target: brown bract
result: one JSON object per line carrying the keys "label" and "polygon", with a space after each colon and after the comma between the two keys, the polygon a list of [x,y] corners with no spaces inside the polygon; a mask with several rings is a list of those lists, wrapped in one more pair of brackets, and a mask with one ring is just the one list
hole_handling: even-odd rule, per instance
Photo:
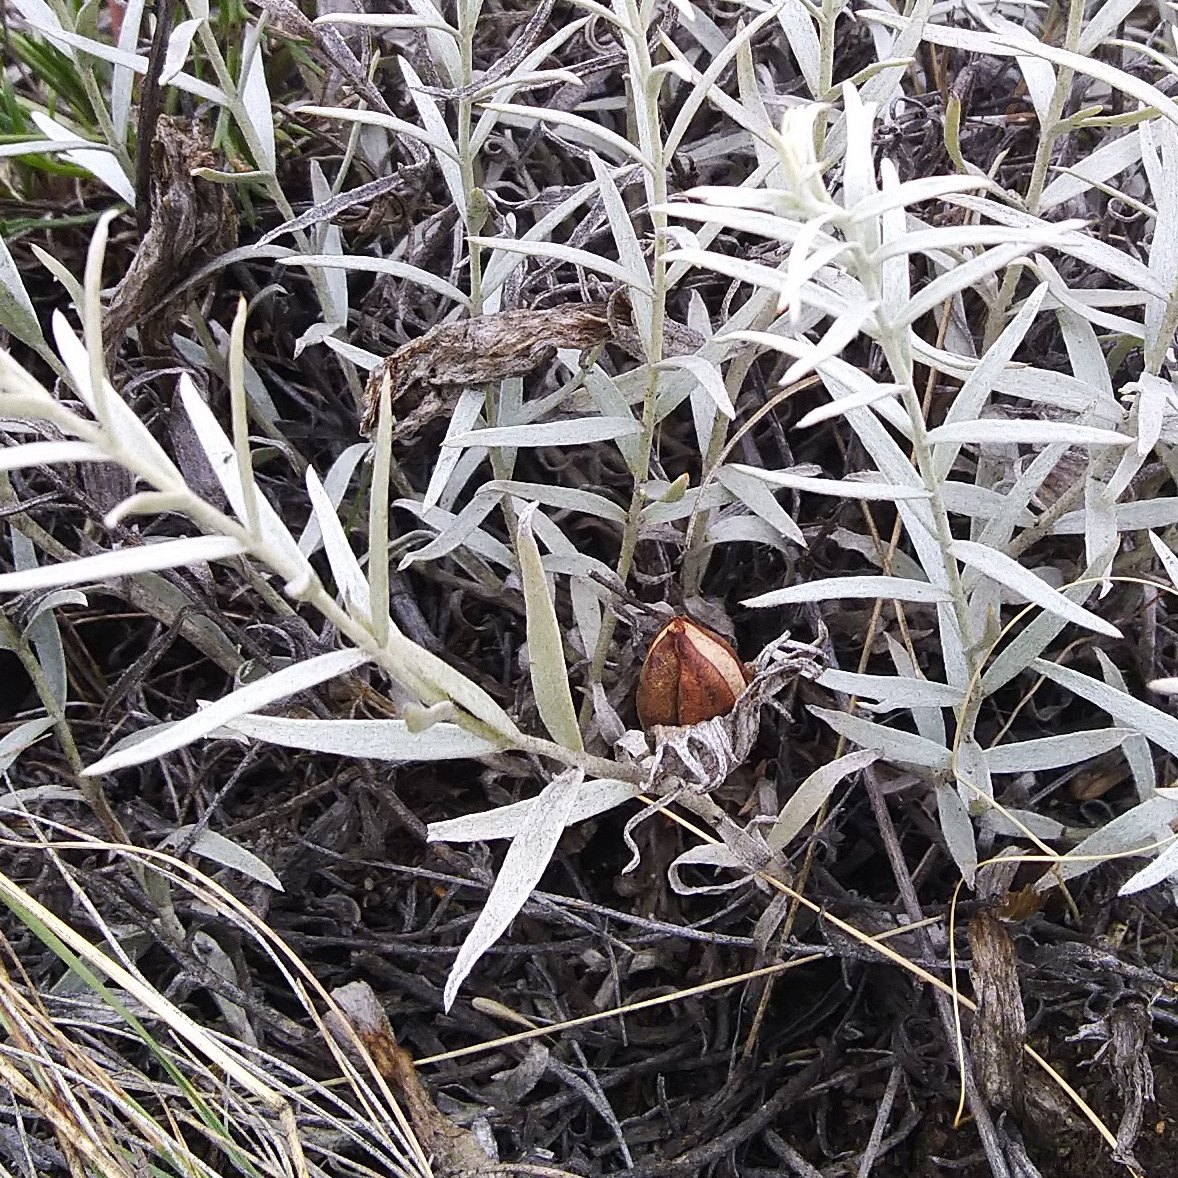
{"label": "brown bract", "polygon": [[662,629],[651,644],[640,674],[637,693],[637,709],[643,729],[648,730],[653,726],[688,726],[729,714],[750,680],[748,671],[731,645],[718,635],[685,617],[675,617]]}

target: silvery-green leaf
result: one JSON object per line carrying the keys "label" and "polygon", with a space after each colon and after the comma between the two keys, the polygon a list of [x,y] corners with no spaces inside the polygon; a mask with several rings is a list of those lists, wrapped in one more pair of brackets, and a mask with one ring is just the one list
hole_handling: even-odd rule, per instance
{"label": "silvery-green leaf", "polygon": [[701,249],[688,248],[669,250],[665,256],[668,261],[709,269],[728,277],[756,286],[762,286],[783,295],[787,288],[787,277],[782,271],[738,257]]}
{"label": "silvery-green leaf", "polygon": [[903,390],[903,386],[893,383],[877,385],[873,388],[866,388],[841,400],[811,410],[795,423],[794,429],[806,429],[829,419],[842,416],[847,410],[871,406],[887,398],[896,398]]}
{"label": "silvery-green leaf", "polygon": [[433,155],[451,198],[458,210],[463,222],[467,222],[469,211],[466,206],[466,193],[458,160],[458,151],[436,99],[426,92],[423,83],[406,56],[400,55],[397,59],[404,77],[408,95],[413,102],[422,124],[426,129],[433,144],[441,145],[441,150],[434,150]]}
{"label": "silvery-green leaf", "polygon": [[[462,448],[444,446],[440,448],[422,503],[427,508],[439,505],[454,473],[465,456]],[[463,390],[447,424],[446,440],[473,430],[486,404],[486,396],[480,388],[469,388]],[[479,449],[474,452],[482,456],[486,452]]]}
{"label": "silvery-green leaf", "polygon": [[938,817],[947,848],[967,885],[973,887],[978,861],[972,821],[965,805],[955,789],[938,782],[936,789]]}
{"label": "silvery-green leaf", "polygon": [[[969,374],[949,405],[943,424],[963,424],[972,428],[977,422],[1002,369],[1009,363],[1021,344],[1040,310],[1049,288],[1043,282],[1024,302],[1018,312],[996,340],[987,348],[974,369]],[[934,447],[934,468],[939,479],[947,480],[960,451],[962,441],[942,441]]]}
{"label": "silvery-green leaf", "polygon": [[[1144,530],[1170,526],[1178,522],[1178,497],[1162,497],[1115,504],[1112,509],[1115,526],[1118,532]],[[1075,511],[1064,515],[1056,521],[1051,530],[1051,535],[1077,535],[1084,534],[1087,520],[1085,511]]]}
{"label": "silvery-green leaf", "polygon": [[[1057,614],[1045,611],[1033,618],[1004,645],[984,672],[981,682],[981,694],[983,698],[990,696],[1004,684],[1023,672],[1037,655],[1043,652],[1068,623]],[[1099,574],[1094,570],[1088,569],[1071,585],[1060,591],[1077,604],[1089,599],[1095,591],[1095,586],[1090,579]]]}
{"label": "silvery-green leaf", "polygon": [[[338,509],[356,468],[371,448],[370,443],[358,443],[346,448],[332,464],[323,481],[323,487],[329,502],[334,508]],[[306,557],[312,555],[323,540],[316,518],[312,514],[297,542],[299,549]]]}
{"label": "silvery-green leaf", "polygon": [[20,755],[43,735],[52,728],[55,722],[53,717],[47,716],[26,721],[18,725],[0,738],[0,775],[5,774]]}
{"label": "silvery-green leaf", "polygon": [[1114,727],[1102,729],[1089,729],[1061,735],[1008,743],[986,749],[986,757],[991,773],[1012,773],[1035,772],[1056,769],[1086,762],[1120,747],[1134,733],[1131,729]]}
{"label": "silvery-green leaf", "polygon": [[542,720],[553,739],[567,748],[583,751],[583,744],[572,699],[564,657],[562,635],[538,548],[532,530],[532,520],[538,506],[532,502],[519,511],[516,544],[526,608],[526,625],[529,671],[536,705]]}
{"label": "silvery-green leaf", "polygon": [[925,489],[911,486],[894,486],[886,483],[851,477],[842,480],[826,479],[794,473],[789,470],[770,470],[738,463],[730,463],[720,470],[734,471],[760,481],[805,492],[853,499],[894,501],[899,500],[928,500],[929,494]]}
{"label": "silvery-green leaf", "polygon": [[108,579],[202,562],[226,559],[244,552],[242,545],[233,539],[221,536],[201,536],[193,538],[148,543],[25,571],[0,575],[0,592],[24,592],[29,590],[98,582]]}
{"label": "silvery-green leaf", "polygon": [[502,737],[506,747],[514,747],[521,735],[514,722],[486,691],[451,666],[443,659],[406,638],[394,629],[390,629],[387,646],[395,664],[393,675],[400,675],[406,687],[420,695],[422,685],[428,686],[437,697],[422,701],[431,704],[450,700]]}
{"label": "silvery-green leaf", "polygon": [[266,863],[252,852],[230,839],[214,831],[206,829],[202,830],[189,842],[189,836],[195,827],[190,824],[179,827],[166,836],[157,849],[161,851],[171,851],[184,846],[188,851],[202,856],[230,869],[241,873],[279,892],[284,890],[278,877]]}
{"label": "silvery-green leaf", "polygon": [[1116,36],[1116,31],[1137,7],[1135,0],[1105,0],[1087,15],[1080,30],[1077,45],[1078,52],[1085,55],[1097,52],[1110,37]]}
{"label": "silvery-green leaf", "polygon": [[1020,597],[1068,621],[1109,637],[1120,638],[1122,632],[1103,619],[1072,601],[1015,560],[993,548],[972,541],[958,540],[951,545],[951,552],[957,559],[1017,593]]}
{"label": "silvery-green leaf", "polygon": [[1137,382],[1138,392],[1138,425],[1137,454],[1144,457],[1149,454],[1158,442],[1168,402],[1173,398],[1174,390],[1172,383],[1154,375],[1143,373]]}
{"label": "silvery-green leaf", "polygon": [[109,456],[98,446],[91,443],[72,441],[41,441],[10,447],[0,448],[0,471],[10,471],[30,466],[49,465],[56,463],[109,461]]}
{"label": "silvery-green leaf", "polygon": [[880,758],[896,764],[904,764],[944,771],[950,768],[951,754],[949,749],[909,732],[888,727],[834,710],[810,706],[809,710],[839,734],[866,750],[876,752]]}
{"label": "silvery-green leaf", "polygon": [[768,592],[741,602],[748,608],[764,608],[810,601],[824,602],[845,599],[876,599],[923,603],[951,601],[948,591],[926,582],[893,577],[861,575],[822,579]]}
{"label": "silvery-green leaf", "polygon": [[421,732],[413,731],[405,720],[320,720],[254,714],[242,716],[225,724],[225,729],[251,738],[282,746],[366,759],[403,763],[479,758],[498,751],[500,746],[451,723],[435,723]]}
{"label": "silvery-green leaf", "polygon": [[487,103],[486,108],[508,117],[503,122],[517,121],[517,125],[532,126],[537,120],[574,129],[583,137],[615,152],[623,159],[631,159],[649,168],[649,164],[638,147],[601,124],[579,115],[554,108],[498,103]]}
{"label": "silvery-green leaf", "polygon": [[1059,882],[1069,880],[1099,866],[1108,858],[1129,855],[1153,855],[1160,843],[1172,836],[1168,825],[1178,817],[1178,804],[1160,795],[1142,802],[1110,821],[1077,844],[1036,883],[1036,891],[1048,891]]}
{"label": "silvery-green leaf", "polygon": [[367,579],[340,523],[336,510],[314,470],[309,465],[304,476],[314,515],[319,526],[335,584],[347,608],[360,616],[367,616],[370,612],[369,588]]}
{"label": "silvery-green leaf", "polygon": [[[1122,752],[1131,771],[1139,800],[1151,797],[1157,792],[1157,767],[1147,739],[1135,730],[1126,736],[1122,746]],[[1111,687],[1125,694],[1129,694],[1123,675],[1105,652],[1098,647],[1093,651],[1100,666],[1103,679]]]}
{"label": "silvery-green leaf", "polygon": [[240,58],[246,65],[245,76],[238,81],[242,110],[250,126],[242,129],[252,131],[252,148],[257,154],[256,163],[262,171],[272,174],[276,171],[275,135],[272,106],[264,71],[264,57],[260,42],[260,26],[251,23],[246,29]]}
{"label": "silvery-green leaf", "polygon": [[744,473],[750,469],[729,465],[722,465],[714,472],[718,481],[752,512],[763,520],[783,537],[805,548],[805,538],[797,524],[777,501],[766,483]]}
{"label": "silvery-green leaf", "polygon": [[[1141,146],[1137,130],[1133,129],[1122,135],[1112,138],[1060,171],[1044,190],[1038,203],[1039,211],[1043,212],[1081,196],[1093,187],[1109,180],[1118,173],[1136,164],[1141,158]],[[1104,9],[1112,8],[1114,4],[1105,4]],[[1086,28],[1094,22],[1086,21]]]}
{"label": "silvery-green leaf", "polygon": [[1171,753],[1178,755],[1178,719],[1099,680],[1045,659],[1037,658],[1031,664],[1031,668],[1069,691],[1101,708],[1120,724],[1135,730]]}
{"label": "silvery-green leaf", "polygon": [[520,831],[513,840],[489,895],[474,925],[460,948],[447,980],[444,992],[444,1008],[449,1010],[461,985],[479,959],[498,939],[523,907],[545,871],[576,803],[584,778],[583,770],[569,769],[553,779],[535,800]]}
{"label": "silvery-green leaf", "polygon": [[[962,515],[983,521],[989,521],[1009,507],[1006,496],[984,486],[947,479],[940,486],[942,502],[950,513]],[[1010,513],[1019,527],[1031,527],[1035,522],[1035,517],[1028,509],[1016,507]]]}
{"label": "silvery-green leaf", "polygon": [[185,484],[179,472],[145,425],[104,378],[99,389],[94,389],[90,355],[60,310],[55,310],[52,319],[52,331],[58,352],[69,371],[77,392],[90,411],[111,434],[126,455],[132,455],[150,469],[151,480],[161,489],[181,490]]}
{"label": "silvery-green leaf", "polygon": [[481,429],[472,431],[447,440],[446,446],[527,447],[585,445],[639,434],[641,424],[631,417],[614,418],[590,417],[588,418]]}
{"label": "silvery-green leaf", "polygon": [[1038,246],[1054,245],[1068,228],[1074,228],[1076,223],[1066,222],[1057,227],[1043,222],[1035,234],[1028,234],[1026,240],[992,247],[981,254],[951,269],[929,283],[908,301],[898,326],[909,326],[922,316],[934,310],[952,296],[972,287],[993,273],[1000,271]]}
{"label": "silvery-green leaf", "polygon": [[601,198],[606,220],[617,247],[619,263],[629,273],[628,292],[633,313],[633,323],[647,356],[651,357],[652,341],[652,300],[649,294],[650,276],[644,253],[635,231],[631,213],[624,203],[610,172],[596,153],[590,152],[590,162]]}
{"label": "silvery-green leaf", "polygon": [[492,480],[481,487],[477,494],[495,496],[505,494],[561,509],[599,518],[618,524],[625,524],[626,511],[618,504],[598,493],[575,487],[509,480]]}
{"label": "silvery-green leaf", "polygon": [[[324,334],[330,334],[334,329],[347,323],[349,302],[347,273],[335,268],[325,268],[323,274],[321,310],[324,322],[313,326],[322,329]],[[344,254],[342,234],[338,224],[330,221],[318,227],[316,233],[324,253],[340,256]],[[310,176],[313,199],[316,205],[321,205],[332,199],[333,193],[318,160],[311,159]]]}
{"label": "silvery-green leaf", "polygon": [[202,22],[201,19],[189,19],[176,25],[169,36],[164,61],[159,78],[160,84],[168,84],[179,74],[188,58],[193,40]]}
{"label": "silvery-green leaf", "polygon": [[[445,536],[450,548],[462,545],[488,562],[504,568],[514,568],[514,560],[510,549],[499,540],[479,530],[477,524],[489,513],[495,502],[483,499],[477,501],[477,519],[471,524],[464,511],[456,514],[439,507],[425,508],[418,500],[397,500],[394,506],[409,512],[425,522],[429,527],[438,530],[438,542]],[[418,553],[406,557],[402,562],[402,569],[422,555]],[[449,544],[455,534],[460,534],[457,543]],[[472,499],[471,507],[476,506],[476,501]]]}
{"label": "silvery-green leaf", "polygon": [[803,0],[786,0],[773,9],[785,35],[785,39],[801,71],[811,96],[818,99],[823,97],[819,92],[821,86],[820,43],[814,28],[814,18]]}
{"label": "silvery-green leaf", "polygon": [[[521,238],[513,239],[473,235],[469,240],[472,244],[491,249],[541,258],[554,259],[569,265],[577,265],[602,274],[616,282],[630,287],[635,279],[624,267],[606,257],[559,242]],[[649,295],[649,288],[634,287]],[[493,104],[490,109],[498,109]]]}
{"label": "silvery-green leaf", "polygon": [[1004,836],[1024,838],[1032,837],[1044,840],[1058,839],[1066,833],[1067,829],[1063,823],[1032,811],[1006,807],[999,809],[995,807],[987,810],[981,817],[980,825],[985,829]]}
{"label": "silvery-green leaf", "polygon": [[[89,173],[113,190],[123,200],[132,206],[136,203],[134,185],[124,172],[116,157],[109,151],[96,144],[93,148],[66,150],[62,153],[67,160]],[[47,115],[38,111],[31,111],[30,115],[40,131],[48,138],[62,143],[74,143],[80,136],[60,125]]]}
{"label": "silvery-green leaf", "polygon": [[284,256],[277,259],[279,265],[328,268],[341,268],[347,271],[381,273],[415,282],[453,301],[462,307],[469,306],[469,299],[463,292],[443,278],[429,271],[395,259],[377,258],[352,254],[346,255],[319,254],[298,256]]}
{"label": "silvery-green leaf", "polygon": [[348,672],[368,661],[367,656],[358,650],[341,650],[318,656],[293,664],[229,693],[182,720],[158,726],[146,734],[137,732],[134,744],[123,743],[106,756],[83,771],[84,776],[97,776],[162,756],[210,734],[220,727],[240,717]]}
{"label": "silvery-green leaf", "polygon": [[[239,520],[244,521],[248,518],[246,494],[242,484],[233,445],[200,395],[186,372],[180,378],[180,394],[183,405],[214,473]],[[288,589],[292,589],[313,574],[307,559],[269,501],[258,491],[254,497],[260,539],[272,549],[269,559],[282,561],[279,570],[288,580]]]}
{"label": "silvery-green leaf", "polygon": [[[1061,235],[1050,243],[1052,247],[1101,270],[1141,290],[1165,297],[1164,289],[1150,272],[1147,266],[1136,258],[1089,233],[1072,232]],[[1000,205],[996,202],[966,195],[957,195],[951,201],[963,208],[1004,224],[1025,226],[1033,235],[1041,230],[1043,222],[1038,218],[1009,206]]]}
{"label": "silvery-green leaf", "polygon": [[1174,841],[1164,848],[1155,860],[1136,873],[1119,889],[1118,896],[1131,895],[1153,886],[1178,873],[1178,841]]}
{"label": "silvery-green leaf", "polygon": [[35,309],[29,297],[22,278],[4,240],[0,236],[0,325],[17,338],[34,349],[44,347],[45,341]]}
{"label": "silvery-green leaf", "polygon": [[[57,14],[45,0],[11,0],[13,10],[21,15],[31,28],[57,45],[61,41],[66,31]],[[62,52],[70,61],[76,64],[77,59],[67,46],[63,46]]]}
{"label": "silvery-green leaf", "polygon": [[702,356],[696,355],[681,355],[666,358],[655,366],[660,370],[682,369],[690,372],[721,414],[730,420],[735,417],[735,410],[723,381],[718,365]]}
{"label": "silvery-green leaf", "polygon": [[947,442],[972,444],[1005,443],[1044,445],[1055,443],[1091,446],[1126,446],[1134,442],[1131,437],[1113,431],[1055,421],[986,418],[974,421],[965,421],[939,426],[929,431],[927,440],[934,445]]}
{"label": "silvery-green leaf", "polygon": [[878,759],[878,752],[867,750],[847,754],[816,769],[798,787],[782,809],[766,836],[766,843],[772,851],[778,851],[789,845],[802,829],[826,802],[836,786],[847,777],[864,769]]}
{"label": "silvery-green leaf", "polygon": [[[723,843],[706,843],[690,846],[674,858],[667,869],[667,880],[674,894],[686,896],[715,895],[747,887],[749,883],[750,868],[732,848]],[[683,868],[704,869],[709,872],[720,870],[735,870],[738,874],[736,878],[717,883],[705,884],[687,883],[682,876]]]}
{"label": "silvery-green leaf", "polygon": [[883,708],[956,707],[962,703],[963,693],[954,686],[921,678],[864,674],[826,669],[818,680],[819,684],[831,690],[875,701]]}
{"label": "silvery-green leaf", "polygon": [[[482,537],[479,527],[495,507],[499,497],[477,495],[455,516],[446,511],[447,522],[436,537],[421,548],[406,555],[401,561],[400,568],[405,569],[416,563],[438,559],[462,545],[474,546],[475,537]],[[486,541],[499,545],[500,564],[512,565],[510,551],[487,535]],[[432,512],[436,518],[441,515],[441,509],[434,508]]]}
{"label": "silvery-green leaf", "polygon": [[[537,805],[538,799],[529,799],[490,810],[430,824],[427,831],[427,842],[462,843],[514,837],[526,826],[531,808]],[[570,825],[616,808],[636,798],[641,791],[641,786],[614,779],[600,779],[584,783],[569,814],[568,821]]]}
{"label": "silvery-green leaf", "polygon": [[958,787],[958,795],[970,813],[981,812],[986,801],[993,798],[993,788],[985,752],[971,733],[967,733],[958,740],[953,759],[953,767]]}
{"label": "silvery-green leaf", "polygon": [[[886,630],[884,636],[889,655],[896,670],[897,676],[901,681],[915,684],[919,693],[928,682],[916,661],[914,652],[899,642]],[[943,706],[912,706],[911,711],[918,735],[944,747],[948,744]],[[885,710],[881,703],[874,706],[861,704],[863,710],[869,714]],[[959,700],[964,701],[966,693],[952,685],[945,685],[958,692]]]}

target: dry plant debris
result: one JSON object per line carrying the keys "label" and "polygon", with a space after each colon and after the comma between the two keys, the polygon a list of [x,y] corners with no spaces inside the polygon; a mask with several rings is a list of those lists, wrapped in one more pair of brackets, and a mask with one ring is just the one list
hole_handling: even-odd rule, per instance
{"label": "dry plant debris", "polygon": [[491,314],[433,328],[393,352],[368,378],[360,430],[367,434],[375,428],[383,385],[390,384],[389,395],[398,415],[392,439],[406,441],[432,420],[449,415],[462,388],[526,375],[552,360],[558,348],[588,350],[599,347],[612,337],[605,302],[574,304],[543,310],[518,310]]}

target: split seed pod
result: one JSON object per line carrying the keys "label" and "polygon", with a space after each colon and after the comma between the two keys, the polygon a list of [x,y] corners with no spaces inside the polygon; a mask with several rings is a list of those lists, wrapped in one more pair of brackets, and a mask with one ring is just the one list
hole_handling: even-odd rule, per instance
{"label": "split seed pod", "polygon": [[749,673],[731,645],[718,635],[685,617],[672,618],[653,640],[640,673],[636,701],[640,723],[645,731],[655,725],[686,726],[729,714],[750,679]]}

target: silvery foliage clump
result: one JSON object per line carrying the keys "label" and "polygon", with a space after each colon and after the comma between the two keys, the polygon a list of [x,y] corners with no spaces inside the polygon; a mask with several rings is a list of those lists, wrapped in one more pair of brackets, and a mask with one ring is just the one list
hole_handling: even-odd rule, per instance
{"label": "silvery foliage clump", "polygon": [[[349,255],[328,211],[344,192],[311,163],[316,209],[295,219],[276,177],[272,107],[252,25],[233,78],[198,3],[173,39],[168,82],[225,109],[254,157],[255,179],[289,215],[284,244],[242,248],[310,274],[322,314],[298,346],[323,348],[350,377],[379,361],[346,339],[349,270],[385,273],[451,300],[450,320],[499,311],[527,265],[570,264],[627,292],[640,361],[620,374],[578,354],[559,354],[556,391],[525,402],[519,378],[460,394],[423,496],[396,500],[430,537],[415,550],[389,536],[389,406],[371,446],[352,446],[324,476],[305,470],[311,521],[297,538],[257,485],[249,428],[278,429],[264,384],[243,358],[245,312],[213,333],[228,350],[232,419],[226,431],[186,375],[180,399],[230,506],[222,513],[199,496],[103,373],[99,284],[108,221],[99,224],[83,283],[48,257],[82,321],[81,338],[59,311],[49,346],[8,250],[0,253],[4,325],[57,369],[80,413],[5,356],[0,359],[0,415],[10,436],[35,438],[2,451],[3,466],[113,460],[133,475],[139,488],[107,517],[111,525],[165,512],[188,519],[192,534],[45,565],[15,531],[16,572],[0,576],[0,590],[39,598],[37,649],[55,667],[53,609],[82,600],[78,586],[206,561],[247,560],[336,628],[341,647],[243,685],[184,720],[138,733],[85,771],[97,777],[216,735],[397,762],[529,753],[552,771],[537,799],[432,827],[433,840],[511,839],[496,885],[452,972],[446,1002],[535,888],[565,825],[629,801],[647,781],[639,761],[588,752],[567,669],[566,646],[587,662],[593,731],[612,731],[600,684],[617,623],[606,586],[628,579],[639,539],[684,535],[683,587],[697,592],[714,550],[729,544],[805,545],[805,537],[776,497],[782,492],[894,504],[906,543],[886,570],[769,590],[742,603],[750,609],[880,598],[933,611],[944,682],[929,681],[897,645],[894,676],[827,671],[821,682],[860,701],[857,711],[813,710],[859,750],[806,780],[765,838],[775,851],[799,832],[843,779],[877,759],[910,769],[933,785],[945,841],[967,882],[978,868],[977,824],[1053,856],[1043,839],[1073,839],[1042,886],[1079,874],[1109,855],[1161,852],[1125,886],[1130,891],[1178,873],[1178,791],[1157,786],[1152,746],[1178,753],[1178,720],[1130,694],[1115,665],[1098,650],[1101,679],[1043,657],[1064,632],[1119,636],[1098,605],[1124,535],[1178,524],[1178,500],[1129,498],[1134,475],[1178,434],[1164,354],[1178,317],[1178,107],[1155,87],[1090,55],[1127,8],[1106,2],[1061,50],[999,16],[984,33],[940,22],[928,4],[905,16],[868,6],[879,64],[838,88],[833,85],[833,12],[793,0],[755,8],[739,36],[726,38],[687,0],[676,3],[689,51],[661,31],[654,0],[611,0],[478,77],[470,69],[480,4],[461,0],[452,27],[429,0],[410,0],[415,17],[328,16],[398,37],[423,37],[444,92],[426,87],[405,56],[398,61],[417,121],[366,107],[303,106],[300,116],[330,120],[374,161],[402,136],[440,173],[465,231],[467,290],[405,259]],[[1044,133],[1026,201],[1014,201],[961,156],[952,126],[945,131],[958,172],[905,181],[873,140],[922,42],[1012,60],[1023,74]],[[520,585],[527,605],[527,663],[544,738],[528,733],[480,687],[405,636],[389,616],[389,555],[404,567],[453,555],[492,586]],[[852,429],[871,465],[852,480],[729,461],[735,399],[752,362],[767,352],[786,357],[783,387],[814,377],[830,402],[797,423],[799,431],[838,416]],[[1061,769],[1118,748],[1131,769],[1139,804],[1086,837],[1038,814],[998,805],[994,777]],[[512,213],[494,216],[475,165],[497,135],[540,129],[585,159],[593,177],[521,233]],[[974,733],[984,701],[1024,672],[1046,677],[1110,715],[1112,727],[985,748]],[[135,193],[126,142],[129,81],[146,63],[68,30],[45,6],[16,0],[15,7],[47,42],[110,61],[115,79],[106,151],[84,150],[69,127],[41,127],[63,153],[128,201]],[[596,116],[544,98],[579,79],[548,62],[592,18],[610,22],[625,54],[632,139]],[[586,490],[514,479],[519,450],[590,443],[615,447],[633,479],[628,506]],[[403,719],[307,721],[266,714],[272,704],[367,664],[389,680]],[[1158,224],[1146,261],[1118,249],[1060,210],[1123,174],[1140,181],[1134,203]],[[1139,105],[1133,120],[1090,127],[1103,141],[1082,166],[1049,175],[1053,142],[1085,124],[1060,113],[1077,75],[1098,95],[1113,90]],[[694,353],[669,348],[668,300],[701,268],[729,277],[745,296],[722,323],[689,293]],[[809,92],[773,113],[757,83],[754,38],[774,27],[788,42]],[[743,160],[743,181],[669,200],[667,179],[675,154],[716,150]],[[659,426],[686,407],[703,463],[698,486],[662,480],[654,443]],[[362,461],[373,468],[366,556],[357,557],[339,519],[351,478]],[[1066,342],[1071,374],[1012,361],[1033,325],[1052,318]],[[1083,536],[1086,574],[1070,586],[1027,554],[1037,539]],[[604,520],[622,535],[613,566],[582,553],[559,520],[567,513]],[[1145,371],[1131,387],[1113,389],[1099,331],[1144,343]],[[64,676],[45,676],[46,721],[32,720],[5,749],[8,762],[65,715]],[[942,425],[926,425],[916,367],[960,385]],[[1067,453],[1082,455],[1082,473],[1062,506],[1039,512],[1042,483]],[[1056,262],[1062,255],[1109,275],[1107,289],[1069,289]],[[614,248],[593,253],[576,245],[566,224],[608,224]],[[215,87],[183,69],[193,43],[218,63]],[[877,348],[883,367],[871,374],[842,358],[864,336]],[[967,294],[988,308],[982,347],[963,327]],[[767,243],[757,261],[718,248],[730,231]],[[724,132],[696,144],[687,134],[702,109],[723,120]],[[1000,610],[1022,604],[1027,624],[1000,644]],[[994,393],[1027,406],[1029,415],[1011,420],[992,411]],[[1177,583],[1178,558],[1150,531],[1164,575]],[[837,542],[875,560],[871,538],[842,532]],[[179,340],[194,366],[217,367],[202,346]],[[916,256],[936,275],[917,291],[909,283]],[[563,634],[555,601],[567,593],[574,625]],[[936,342],[916,329],[931,314],[945,323]],[[324,581],[310,559],[322,547],[331,576]],[[1019,445],[1038,449],[1012,476]],[[488,522],[500,512],[510,544]]]}

